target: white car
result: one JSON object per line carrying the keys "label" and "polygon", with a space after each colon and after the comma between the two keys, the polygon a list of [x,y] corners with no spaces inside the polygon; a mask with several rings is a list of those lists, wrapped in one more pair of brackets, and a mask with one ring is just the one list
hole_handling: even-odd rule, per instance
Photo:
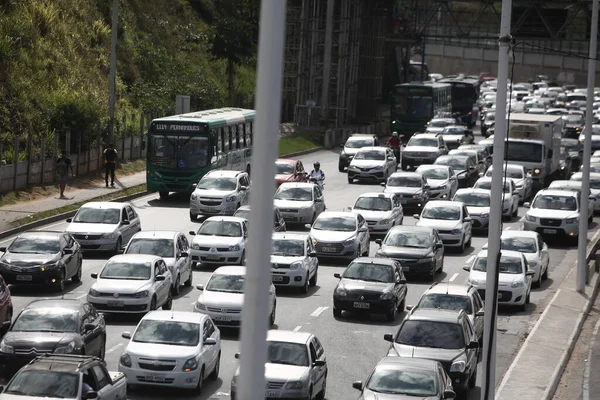
{"label": "white car", "polygon": [[[589,176],[590,190],[590,194],[596,198],[594,205],[594,212],[600,212],[600,173],[590,172]],[[574,181],[582,181],[582,172],[577,172],[572,175],[570,179]]]}
{"label": "white car", "polygon": [[197,264],[215,264],[222,265],[233,264],[242,265],[245,261],[245,250],[248,234],[248,222],[245,218],[231,217],[210,217],[202,223],[197,232],[191,231],[188,233],[193,236],[191,247],[191,252],[193,267]]}
{"label": "white car", "polygon": [[473,230],[487,230],[489,226],[490,207],[491,195],[489,190],[470,188],[464,188],[458,190],[452,200],[464,203],[467,207],[469,214],[472,219],[472,226]]}
{"label": "white car", "polygon": [[[513,179],[503,180],[504,183],[503,188],[503,197],[502,214],[504,218],[516,217],[518,215],[519,203],[519,192],[517,191]],[[478,179],[474,186],[477,189],[491,190],[492,186],[492,177],[483,177]]]}
{"label": "white car", "polygon": [[354,206],[350,207],[352,212],[358,213],[364,217],[369,226],[369,231],[371,236],[379,235],[384,236],[393,226],[402,225],[404,216],[401,201],[401,197],[393,193],[383,193],[371,192],[361,194],[357,199]]}
{"label": "white car", "polygon": [[425,165],[420,165],[415,171],[423,176],[426,180],[430,187],[429,192],[430,196],[430,200],[437,199],[447,200],[452,198],[458,189],[458,181],[456,173],[452,167],[441,165],[432,165],[429,164]]}
{"label": "white car", "polygon": [[358,151],[350,163],[348,169],[348,183],[352,184],[356,180],[367,180],[385,182],[389,176],[397,170],[397,161],[393,150],[389,148],[380,146],[378,147],[363,147]]}
{"label": "white car", "polygon": [[[533,181],[530,175],[524,166],[516,164],[506,164],[503,167],[503,171],[506,175],[506,177],[511,179],[515,182],[516,189],[519,193],[519,199],[521,203],[531,199],[533,195]],[[492,176],[493,167],[491,165],[484,176],[491,178]]]}
{"label": "white car", "polygon": [[321,188],[313,183],[301,182],[287,182],[280,185],[274,195],[274,204],[281,212],[286,224],[298,224],[313,223],[317,216],[324,211],[326,207],[323,192]]}
{"label": "white car", "polygon": [[415,214],[413,217],[418,220],[415,225],[437,229],[445,247],[458,247],[463,253],[466,248],[471,247],[472,231],[472,220],[464,203],[452,201],[438,200],[426,204],[420,215]]}
{"label": "white car", "polygon": [[[516,251],[502,250],[499,262],[498,299],[499,305],[518,306],[523,312],[530,300],[532,278],[534,271],[528,268],[528,264],[525,256],[521,253]],[[463,268],[465,270],[469,272],[468,283],[476,288],[483,300],[485,299],[487,266],[487,250],[482,250],[476,256],[471,258]]]}
{"label": "white car", "polygon": [[[556,190],[573,191],[578,192],[581,196],[582,188],[582,181],[566,180],[557,180],[550,183],[548,187],[549,190]],[[595,205],[597,198],[590,191],[590,195],[588,203],[588,222],[592,222],[593,220]]]}
{"label": "white car", "polygon": [[133,235],[142,230],[140,219],[133,207],[130,203],[116,202],[91,202],[83,205],[77,212],[73,218],[66,219],[69,224],[66,229],[80,245],[82,250],[101,251],[112,251],[115,255],[119,253],[123,244],[127,243]]}
{"label": "white car", "polygon": [[271,266],[272,281],[275,286],[296,287],[301,288],[303,293],[308,293],[310,286],[317,286],[319,264],[316,251],[312,242],[308,234],[282,233],[274,233],[272,237]]}
{"label": "white car", "polygon": [[[203,291],[194,305],[194,311],[200,313],[208,315],[217,326],[228,327],[241,327],[241,315],[244,302],[244,285],[245,281],[246,267],[240,266],[226,266],[217,268],[210,277],[206,285],[197,285],[197,290]],[[275,323],[276,311],[276,295],[274,285],[271,283],[269,291],[269,322],[271,326]]]}
{"label": "white car", "polygon": [[[540,287],[543,280],[547,279],[549,266],[549,252],[548,247],[539,233],[530,231],[523,231],[519,230],[515,231],[509,230],[504,230],[501,236],[501,249],[506,250],[517,251],[523,253],[527,259],[528,265],[534,272],[532,280],[536,287]],[[487,242],[482,249],[488,249],[488,243]]]}
{"label": "white car", "polygon": [[128,243],[123,252],[125,254],[148,254],[160,257],[164,260],[173,278],[172,283],[172,291],[174,296],[179,295],[180,291],[180,285],[183,284],[188,287],[192,286],[193,280],[193,275],[191,261],[191,257],[189,254],[189,244],[187,238],[182,232],[172,231],[143,231],[137,233]]}
{"label": "white car", "polygon": [[319,257],[332,258],[339,258],[352,260],[358,257],[364,256],[368,256],[370,248],[370,236],[368,228],[368,224],[361,214],[349,212],[342,212],[326,211],[320,215],[314,223],[310,227],[310,236]]}
{"label": "white car", "polygon": [[438,134],[442,133],[446,127],[451,126],[456,124],[456,120],[453,118],[435,118],[428,122],[424,133],[429,133]]}
{"label": "white car", "polygon": [[105,263],[99,274],[94,273],[90,274],[96,281],[91,287],[87,296],[87,301],[93,305],[98,312],[113,313],[145,313],[161,307],[169,311],[172,307],[172,294],[171,290],[172,280],[171,274],[162,258],[153,255],[129,254],[114,256]]}
{"label": "white car", "polygon": [[176,311],[151,311],[143,317],[132,334],[128,332],[123,332],[122,337],[129,340],[120,358],[118,370],[126,375],[128,383],[138,385],[172,387],[188,389],[192,389],[199,394],[203,387],[205,379],[216,380],[219,376],[221,352],[221,344],[220,331],[213,323],[208,316],[196,313]]}
{"label": "white car", "polygon": [[212,215],[233,215],[238,208],[248,202],[250,194],[250,181],[247,172],[227,170],[212,170],[202,177],[202,179],[196,184],[193,192],[190,197],[190,208],[189,215],[191,221],[196,221],[199,215],[211,216]]}
{"label": "white car", "polygon": [[538,192],[531,204],[526,202],[524,206],[529,209],[522,220],[522,230],[536,231],[542,235],[559,236],[563,236],[572,239],[574,243],[578,239],[579,229],[580,207],[580,195],[576,192],[557,191],[545,189]]}

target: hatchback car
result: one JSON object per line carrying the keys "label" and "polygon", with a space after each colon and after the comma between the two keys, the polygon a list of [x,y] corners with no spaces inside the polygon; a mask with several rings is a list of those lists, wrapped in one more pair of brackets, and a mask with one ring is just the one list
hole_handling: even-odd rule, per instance
{"label": "hatchback car", "polygon": [[371,193],[364,193],[359,196],[350,210],[363,216],[369,225],[369,231],[371,236],[380,235],[385,235],[393,226],[402,225],[404,217],[404,213],[401,201],[401,196],[393,193],[380,193],[375,192]]}
{"label": "hatchback car", "polygon": [[[317,399],[324,399],[326,395],[328,369],[323,346],[316,336],[310,333],[279,330],[268,330],[267,335],[267,361],[265,365],[265,398],[287,399],[298,398],[310,400]],[[238,381],[240,372],[238,367],[232,379],[230,392],[232,400],[238,400]],[[238,360],[243,354],[236,353],[235,356]]]}
{"label": "hatchback car", "polygon": [[412,276],[425,276],[432,280],[434,279],[436,273],[443,271],[444,263],[444,249],[442,240],[435,229],[426,227],[406,226],[392,228],[383,240],[375,240],[380,247],[375,255],[379,257],[391,258],[400,262],[405,275]]}
{"label": "hatchback car", "polygon": [[352,184],[356,180],[378,181],[385,182],[389,176],[397,170],[397,159],[392,149],[385,147],[365,147],[360,149],[350,163],[348,170],[348,183]]}
{"label": "hatchback car", "polygon": [[66,280],[70,279],[76,283],[81,281],[82,271],[82,257],[80,246],[69,233],[46,231],[30,231],[18,235],[8,247],[0,247],[0,252],[4,253],[0,258],[0,274],[8,284],[43,285],[49,286],[60,292],[64,292]]}
{"label": "hatchback car", "polygon": [[283,183],[274,194],[274,204],[281,212],[286,224],[298,224],[313,223],[318,215],[326,209],[325,201],[323,191],[318,185],[311,183]]}
{"label": "hatchback car", "polygon": [[491,195],[490,190],[470,188],[464,188],[458,190],[452,200],[455,201],[461,202],[467,206],[467,209],[472,220],[472,230],[487,231],[489,227],[490,211]]}
{"label": "hatchback car", "polygon": [[[503,164],[503,176],[505,176],[513,181],[519,194],[519,200],[521,204],[525,201],[527,201],[531,199],[533,195],[533,181],[530,172],[529,174],[524,166],[516,164]],[[493,167],[491,167],[486,171],[485,177],[492,178]]]}
{"label": "hatchback car", "polygon": [[392,259],[360,257],[351,262],[342,274],[333,274],[339,281],[334,290],[333,297],[333,317],[341,317],[343,311],[365,314],[384,314],[389,321],[395,321],[398,312],[403,312],[405,308],[406,296],[408,291],[401,264],[397,261]]}
{"label": "hatchback car", "polygon": [[200,393],[204,385],[205,379],[216,380],[219,376],[221,352],[221,341],[220,332],[208,316],[191,312],[173,311],[151,311],[142,318],[133,333],[125,332],[121,336],[129,341],[120,357],[118,371],[124,373],[129,384],[148,386],[161,386],[192,389]]}
{"label": "hatchback car", "polygon": [[310,286],[316,286],[318,277],[319,262],[317,258],[317,254],[312,241],[308,234],[280,233],[276,233],[272,235],[271,267],[272,281],[275,286],[296,287],[301,288],[303,293],[308,293]]}
{"label": "hatchback car", "polygon": [[379,146],[379,140],[376,135],[362,134],[352,134],[346,141],[344,145],[342,145],[342,150],[339,156],[338,168],[339,172],[344,172],[358,151],[358,150],[362,148],[367,147]]}
{"label": "hatchback car", "polygon": [[546,189],[538,192],[531,204],[527,202],[524,205],[528,210],[522,220],[522,230],[536,231],[542,235],[551,236],[560,236],[569,238],[575,243],[579,233],[580,203],[580,195],[576,192],[557,191]]}
{"label": "hatchback car", "polygon": [[411,168],[417,167],[424,164],[431,164],[440,156],[448,153],[448,149],[445,144],[442,138],[437,136],[434,134],[417,134],[411,137],[403,151],[403,155],[401,167],[404,170]]}
{"label": "hatchback car", "polygon": [[276,186],[278,186],[285,182],[308,182],[308,175],[304,168],[303,164],[300,160],[288,159],[277,159],[275,163],[276,169],[275,180]]}
{"label": "hatchback car", "polygon": [[73,218],[66,219],[69,224],[66,229],[80,245],[82,250],[107,251],[117,254],[120,252],[122,245],[128,242],[134,234],[142,230],[140,218],[134,208],[130,203],[117,202],[91,202],[83,205],[77,212]]}
{"label": "hatchback car", "polygon": [[[504,218],[516,217],[518,215],[519,203],[519,193],[516,189],[516,185],[512,179],[503,180],[504,183],[503,188],[503,195],[502,214]],[[482,177],[474,184],[474,189],[489,190],[491,194],[492,185],[492,177]]]}
{"label": "hatchback car", "polygon": [[426,179],[420,174],[416,172],[408,172],[400,171],[391,175],[386,182],[381,184],[384,188],[384,193],[390,193],[400,195],[400,202],[403,208],[414,208],[421,209],[429,200],[430,195],[429,193],[430,187]]}
{"label": "hatchback car", "polygon": [[[276,207],[274,207],[274,226],[273,228],[274,232],[284,232],[288,229],[283,215],[280,210]],[[244,205],[237,209],[233,216],[246,219],[249,223],[250,219],[250,205]]]}
{"label": "hatchback car", "polygon": [[180,291],[180,285],[183,284],[187,287],[192,286],[193,277],[192,264],[188,240],[183,232],[173,231],[143,231],[136,234],[127,245],[124,250],[123,254],[146,254],[161,257],[165,262],[172,276],[172,292],[174,296],[179,295]]}
{"label": "hatchback car", "polygon": [[191,221],[196,221],[199,215],[209,216],[214,215],[227,215],[231,216],[240,206],[248,203],[250,194],[250,180],[247,172],[242,171],[222,170],[212,170],[202,177],[202,179],[196,184],[193,192],[190,197],[190,208],[189,215]]}
{"label": "hatchback car", "polygon": [[474,157],[461,155],[446,155],[440,157],[435,160],[434,165],[444,165],[452,167],[456,173],[460,188],[471,187],[476,182],[479,177],[479,173],[476,167],[477,165]]}
{"label": "hatchback car", "polygon": [[415,214],[413,217],[418,220],[416,225],[436,229],[443,242],[444,246],[449,247],[458,247],[463,253],[466,248],[471,247],[472,231],[472,220],[464,203],[451,201],[439,200],[427,204],[420,215]]}
{"label": "hatchback car", "polygon": [[361,256],[368,256],[370,245],[370,236],[368,228],[368,224],[361,214],[346,212],[340,212],[326,211],[320,215],[310,227],[310,236],[319,257],[332,258],[354,259]]}
{"label": "hatchback car", "polygon": [[451,199],[458,189],[458,182],[456,174],[452,167],[439,165],[421,165],[415,171],[424,177],[430,187],[429,191],[430,199]]}
{"label": "hatchback car", "polygon": [[245,261],[245,248],[248,236],[248,220],[236,217],[210,217],[202,223],[197,232],[191,231],[188,233],[193,236],[191,251],[193,266],[197,264],[216,264],[220,265],[233,264],[243,265]]}

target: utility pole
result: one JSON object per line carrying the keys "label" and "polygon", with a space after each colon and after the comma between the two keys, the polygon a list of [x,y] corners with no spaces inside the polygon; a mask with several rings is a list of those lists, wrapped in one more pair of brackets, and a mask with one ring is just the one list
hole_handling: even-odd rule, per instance
{"label": "utility pole", "polygon": [[492,179],[488,249],[487,258],[486,287],[485,296],[483,363],[483,374],[481,396],[481,400],[493,400],[495,396],[496,341],[497,323],[499,265],[501,245],[503,196],[504,188],[503,182],[506,132],[507,132],[507,92],[508,70],[511,36],[510,37],[511,25],[512,0],[503,0],[500,31],[499,48],[497,97],[496,108]]}
{"label": "utility pole", "polygon": [[262,0],[259,38],[256,101],[255,137],[253,145],[252,166],[254,173],[252,178],[253,192],[250,202],[252,212],[250,216],[247,265],[244,289],[244,306],[242,310],[240,368],[240,373],[237,390],[237,400],[263,400],[265,396],[265,364],[267,360],[267,349],[266,338],[269,322],[268,302],[271,279],[271,264],[270,260],[273,219],[273,193],[275,189],[275,163],[278,153],[278,125],[280,121],[283,72],[283,58],[285,39],[286,1],[276,0]]}
{"label": "utility pole", "polygon": [[584,133],[584,142],[582,178],[581,208],[579,222],[578,255],[577,280],[576,291],[584,295],[587,278],[587,264],[586,255],[587,249],[588,215],[589,197],[590,193],[589,186],[590,170],[589,165],[591,154],[591,144],[593,117],[594,87],[595,83],[597,46],[598,26],[598,0],[593,0],[591,27],[588,67],[586,109],[586,119]]}
{"label": "utility pole", "polygon": [[111,37],[110,71],[109,82],[109,115],[108,138],[108,143],[114,143],[114,132],[116,92],[116,80],[117,58],[117,44],[118,30],[119,0],[113,0],[112,16]]}
{"label": "utility pole", "polygon": [[326,126],[329,115],[329,95],[332,59],[333,33],[333,23],[335,0],[327,0],[326,19],[325,40],[324,47],[323,70],[322,84],[321,103],[321,123]]}

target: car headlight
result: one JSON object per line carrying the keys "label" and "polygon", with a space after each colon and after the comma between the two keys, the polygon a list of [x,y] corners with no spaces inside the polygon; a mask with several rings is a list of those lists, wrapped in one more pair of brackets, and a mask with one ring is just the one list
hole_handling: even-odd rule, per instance
{"label": "car headlight", "polygon": [[487,213],[480,214],[480,217],[483,218],[488,218],[489,216],[489,214],[488,213]]}
{"label": "car headlight", "polygon": [[62,266],[62,262],[60,261],[53,261],[53,262],[45,264],[40,266],[40,271],[50,270],[58,268]]}
{"label": "car headlight", "polygon": [[64,346],[58,347],[54,350],[54,353],[59,354],[72,354],[75,349],[75,343],[76,342],[72,341],[70,343]]}
{"label": "car headlight", "polygon": [[579,222],[579,218],[577,217],[573,217],[575,218],[569,218],[565,219],[565,223],[568,224],[577,224]]}
{"label": "car headlight", "polygon": [[428,258],[423,258],[418,260],[417,263],[422,263],[422,264],[435,262],[435,258],[433,257],[426,257]]}
{"label": "car headlight", "polygon": [[228,202],[234,202],[236,200],[236,196],[230,196],[226,198],[225,201]]}
{"label": "car headlight", "polygon": [[393,294],[390,292],[385,292],[380,296],[380,300],[392,300],[393,298]]}
{"label": "car headlight", "polygon": [[375,166],[370,169],[376,170],[380,170],[384,168],[384,166],[382,165],[377,165],[379,166]]}
{"label": "car headlight", "polygon": [[457,372],[461,373],[465,371],[466,366],[466,362],[463,360],[458,360],[453,362],[450,368],[450,372]]}
{"label": "car headlight", "polygon": [[89,295],[93,297],[97,297],[100,296],[100,292],[92,288],[91,288],[88,293]]}
{"label": "car headlight", "polygon": [[196,194],[191,194],[190,199],[192,200],[196,200],[197,198]]}
{"label": "car headlight", "polygon": [[536,222],[537,220],[537,218],[528,214],[526,214],[525,217],[526,220],[530,222]]}
{"label": "car headlight", "polygon": [[441,190],[446,188],[448,186],[445,184],[443,184],[435,188],[435,190]]}
{"label": "car headlight", "polygon": [[288,382],[286,385],[286,389],[301,389],[304,387],[304,383],[301,381],[291,381],[293,382]]}
{"label": "car headlight", "polygon": [[187,360],[186,361],[183,366],[182,369],[184,372],[188,372],[195,371],[198,367],[198,362],[196,358],[195,357]]}
{"label": "car headlight", "polygon": [[195,243],[192,243],[192,249],[197,250],[201,249],[200,248],[199,244]]}
{"label": "car headlight", "polygon": [[136,292],[134,296],[136,298],[145,298],[149,296],[149,291],[147,290],[143,290],[145,291]]}
{"label": "car headlight", "polygon": [[290,266],[290,269],[298,269],[302,267],[302,262],[300,261],[295,261],[297,262],[293,262]]}
{"label": "car headlight", "polygon": [[126,367],[131,367],[132,365],[132,361],[130,355],[126,353],[123,353],[120,358],[120,364]]}
{"label": "car headlight", "polygon": [[480,281],[476,279],[472,278],[469,278],[468,281],[470,285],[476,286],[480,284]]}
{"label": "car headlight", "polygon": [[335,293],[339,296],[341,297],[345,297],[347,296],[347,292],[346,289],[342,288],[338,288]]}
{"label": "car headlight", "polygon": [[206,306],[202,303],[199,301],[198,300],[195,304],[195,309],[198,310],[204,311],[206,310]]}
{"label": "car headlight", "polygon": [[313,244],[314,245],[315,245],[319,242],[314,238],[312,237],[310,238]]}
{"label": "car headlight", "polygon": [[533,170],[533,174],[535,175],[539,175],[541,172],[541,170],[536,168],[536,169]]}
{"label": "car headlight", "polygon": [[522,281],[516,281],[511,284],[512,289],[513,288],[517,288],[522,287],[524,286],[524,282]]}
{"label": "car headlight", "polygon": [[14,347],[7,344],[3,341],[1,342],[0,343],[0,353],[14,354]]}
{"label": "car headlight", "polygon": [[356,237],[357,236],[354,236],[350,238],[342,242],[342,243],[344,246],[348,246],[355,243]]}
{"label": "car headlight", "polygon": [[391,224],[391,219],[383,219],[378,222],[379,225],[387,225]]}
{"label": "car headlight", "polygon": [[456,228],[458,229],[454,229],[450,232],[453,234],[458,234],[462,233],[462,228]]}
{"label": "car headlight", "polygon": [[228,251],[239,251],[240,249],[240,248],[239,244],[237,244],[230,246],[228,249]]}
{"label": "car headlight", "polygon": [[112,233],[106,233],[101,236],[105,239],[113,239],[117,238],[117,234],[114,232],[110,232]]}

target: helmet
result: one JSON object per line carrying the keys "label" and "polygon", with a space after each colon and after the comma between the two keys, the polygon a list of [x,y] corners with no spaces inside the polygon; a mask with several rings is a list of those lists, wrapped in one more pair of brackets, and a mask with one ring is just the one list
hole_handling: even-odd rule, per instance
{"label": "helmet", "polygon": [[392,134],[393,137],[398,137],[399,135],[397,131],[394,131]]}
{"label": "helmet", "polygon": [[320,167],[320,163],[321,162],[317,161],[315,162],[314,162],[313,166],[316,167]]}

